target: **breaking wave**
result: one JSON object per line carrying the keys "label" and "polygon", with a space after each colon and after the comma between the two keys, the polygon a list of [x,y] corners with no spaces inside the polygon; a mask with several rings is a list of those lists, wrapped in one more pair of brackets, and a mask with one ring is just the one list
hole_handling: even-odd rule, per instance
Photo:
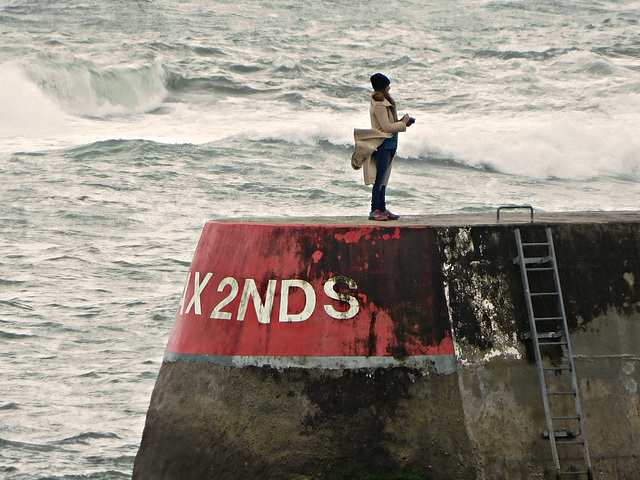
{"label": "breaking wave", "polygon": [[34,84],[50,99],[57,103],[63,111],[75,116],[100,118],[148,112],[160,106],[169,94],[164,83],[164,73],[161,65],[157,63],[146,66],[132,66],[102,69],[82,62],[64,63],[49,61],[28,64],[21,66],[28,80]]}

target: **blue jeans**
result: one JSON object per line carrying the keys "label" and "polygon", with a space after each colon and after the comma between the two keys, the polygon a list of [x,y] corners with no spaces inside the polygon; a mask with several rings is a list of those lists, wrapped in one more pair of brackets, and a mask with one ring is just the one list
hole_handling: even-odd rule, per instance
{"label": "blue jeans", "polygon": [[379,149],[376,153],[376,166],[377,170],[376,179],[372,191],[372,200],[371,207],[372,211],[377,210],[384,212],[386,209],[386,203],[385,194],[386,188],[384,184],[388,181],[391,163],[396,152],[396,149]]}

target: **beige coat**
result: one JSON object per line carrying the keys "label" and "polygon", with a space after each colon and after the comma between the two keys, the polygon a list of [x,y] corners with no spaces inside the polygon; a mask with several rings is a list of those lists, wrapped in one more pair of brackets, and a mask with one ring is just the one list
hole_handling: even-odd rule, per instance
{"label": "beige coat", "polygon": [[351,158],[351,165],[354,171],[364,167],[363,171],[364,175],[364,181],[365,185],[371,185],[375,183],[376,173],[377,174],[375,153],[384,140],[391,137],[393,134],[388,134],[375,129],[361,129],[355,128],[354,132],[355,148]]}
{"label": "beige coat", "polygon": [[371,126],[375,129],[384,132],[393,134],[406,131],[406,126],[403,121],[398,121],[395,101],[389,97],[385,97],[381,92],[373,92],[370,107]]}
{"label": "beige coat", "polygon": [[370,108],[371,129],[354,129],[354,134],[355,148],[351,160],[352,169],[358,169],[363,168],[364,182],[367,185],[374,185],[377,171],[376,164],[375,153],[384,140],[391,137],[396,133],[406,131],[406,125],[402,122],[397,120],[396,108],[395,103],[390,102],[381,92],[373,92]]}

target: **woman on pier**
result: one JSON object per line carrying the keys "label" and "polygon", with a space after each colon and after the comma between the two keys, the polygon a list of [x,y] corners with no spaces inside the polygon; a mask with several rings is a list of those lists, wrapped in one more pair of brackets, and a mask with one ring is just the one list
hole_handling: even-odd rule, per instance
{"label": "woman on pier", "polygon": [[406,128],[412,124],[414,120],[408,115],[404,115],[401,120],[397,119],[396,101],[390,96],[390,79],[379,72],[369,77],[374,91],[371,97],[370,111],[371,127],[383,133],[387,136],[378,147],[375,154],[376,164],[376,176],[372,191],[371,211],[368,219],[377,221],[396,220],[400,217],[390,212],[386,207],[386,188],[389,178],[393,159],[395,155],[398,143],[398,133],[406,131]]}

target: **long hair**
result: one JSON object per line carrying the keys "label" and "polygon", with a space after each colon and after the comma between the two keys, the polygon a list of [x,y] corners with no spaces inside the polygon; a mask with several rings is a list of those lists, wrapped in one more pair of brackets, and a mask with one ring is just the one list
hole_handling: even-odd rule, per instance
{"label": "long hair", "polygon": [[386,95],[381,91],[374,91],[372,94],[372,99],[376,101],[382,101],[386,98],[394,107],[396,106],[396,102],[395,101],[390,95]]}

